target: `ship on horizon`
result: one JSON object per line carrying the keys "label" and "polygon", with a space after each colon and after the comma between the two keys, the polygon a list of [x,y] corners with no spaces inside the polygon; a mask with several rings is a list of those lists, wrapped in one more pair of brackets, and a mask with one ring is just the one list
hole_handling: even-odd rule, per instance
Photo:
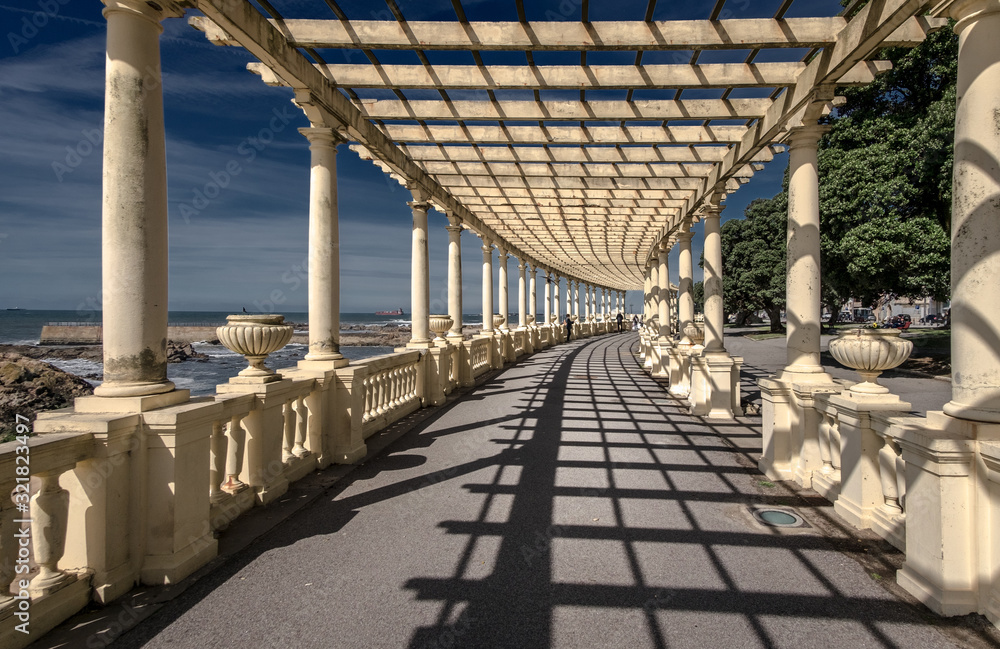
{"label": "ship on horizon", "polygon": [[391,311],[376,311],[374,315],[383,316],[403,316],[404,312],[402,308],[397,309],[399,310]]}

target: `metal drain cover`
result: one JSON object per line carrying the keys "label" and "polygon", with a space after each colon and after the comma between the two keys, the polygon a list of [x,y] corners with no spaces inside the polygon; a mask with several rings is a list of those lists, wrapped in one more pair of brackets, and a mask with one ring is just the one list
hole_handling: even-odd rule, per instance
{"label": "metal drain cover", "polygon": [[811,527],[798,513],[791,509],[787,508],[765,507],[749,507],[748,510],[756,521],[761,524],[769,527],[788,528],[806,528]]}

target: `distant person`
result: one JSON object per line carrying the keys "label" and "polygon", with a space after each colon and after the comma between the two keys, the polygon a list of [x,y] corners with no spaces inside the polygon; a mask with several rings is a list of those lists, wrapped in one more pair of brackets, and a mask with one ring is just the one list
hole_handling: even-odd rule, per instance
{"label": "distant person", "polygon": [[572,317],[568,314],[565,321],[566,331],[566,338],[568,342],[571,338],[572,328],[573,324]]}
{"label": "distant person", "polygon": [[632,324],[632,330],[634,331],[638,331],[639,327],[639,321],[637,315],[633,315]]}
{"label": "distant person", "polygon": [[623,313],[619,312],[616,317],[617,323],[617,329],[619,333],[623,331],[623,324],[624,318]]}

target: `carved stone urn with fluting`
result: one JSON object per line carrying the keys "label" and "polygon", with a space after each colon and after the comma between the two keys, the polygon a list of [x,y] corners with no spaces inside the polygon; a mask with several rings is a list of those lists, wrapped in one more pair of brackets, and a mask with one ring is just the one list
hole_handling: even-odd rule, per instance
{"label": "carved stone urn with fluting", "polygon": [[429,316],[429,328],[435,334],[434,343],[441,343],[445,342],[444,333],[450,329],[455,322],[449,314],[433,314]]}
{"label": "carved stone urn with fluting", "polygon": [[264,362],[268,355],[282,348],[291,340],[293,333],[293,326],[284,324],[284,316],[273,314],[262,315],[250,314],[227,315],[227,324],[217,328],[217,334],[221,343],[230,350],[245,356],[250,365],[230,381],[236,383],[265,383],[280,380],[281,376],[266,366]]}
{"label": "carved stone urn with fluting", "polygon": [[498,314],[493,314],[493,325],[495,329],[499,328],[504,324],[506,320],[505,316]]}
{"label": "carved stone urn with fluting", "polygon": [[857,394],[868,395],[889,393],[889,389],[877,382],[877,378],[882,372],[899,366],[908,358],[913,348],[913,343],[900,337],[900,331],[896,329],[876,329],[860,328],[846,331],[829,342],[829,351],[838,362],[858,372],[862,379],[860,383],[854,385],[849,391]]}

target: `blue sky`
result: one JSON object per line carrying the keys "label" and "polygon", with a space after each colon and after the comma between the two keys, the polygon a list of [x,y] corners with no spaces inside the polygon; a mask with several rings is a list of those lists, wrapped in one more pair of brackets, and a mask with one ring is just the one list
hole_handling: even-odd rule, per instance
{"label": "blue sky", "polygon": [[[306,141],[295,129],[308,125],[287,89],[267,87],[244,67],[253,59],[240,48],[213,46],[183,20],[167,20],[161,43],[167,138],[170,227],[170,308],[178,310],[268,310],[286,312],[305,310],[307,291],[303,280],[307,246],[309,153]],[[98,0],[0,0],[0,277],[0,307],[92,310],[100,304],[100,219],[105,25]],[[343,312],[403,307],[409,311],[410,217],[408,191],[341,145],[338,162]],[[444,215],[430,213],[431,311],[446,310],[447,236]],[[778,193],[787,158],[782,154],[728,199],[724,218],[741,217],[747,202]],[[464,311],[479,312],[482,258],[478,236],[463,233]],[[590,2],[590,20],[642,18],[646,0]],[[469,20],[516,20],[513,0],[463,1]],[[398,1],[407,19],[453,19],[450,2],[446,0]],[[579,0],[542,0],[525,3],[531,20],[563,15],[579,20]],[[660,0],[655,19],[704,18],[714,2],[673,3]],[[780,0],[730,0],[726,6],[732,17],[763,17],[772,14]],[[322,0],[288,0],[274,3],[287,17],[329,17]],[[389,18],[384,2],[358,0],[339,3],[352,19]],[[834,15],[840,9],[838,0],[798,0],[789,16]],[[197,193],[235,161],[240,171],[206,205]],[[741,60],[746,52],[712,53],[712,61]],[[516,267],[511,265],[511,308],[516,309]],[[699,225],[694,242],[696,259],[700,253],[702,233]],[[628,303],[641,305],[641,293],[629,292]],[[676,282],[676,252],[671,257],[672,277]]]}

